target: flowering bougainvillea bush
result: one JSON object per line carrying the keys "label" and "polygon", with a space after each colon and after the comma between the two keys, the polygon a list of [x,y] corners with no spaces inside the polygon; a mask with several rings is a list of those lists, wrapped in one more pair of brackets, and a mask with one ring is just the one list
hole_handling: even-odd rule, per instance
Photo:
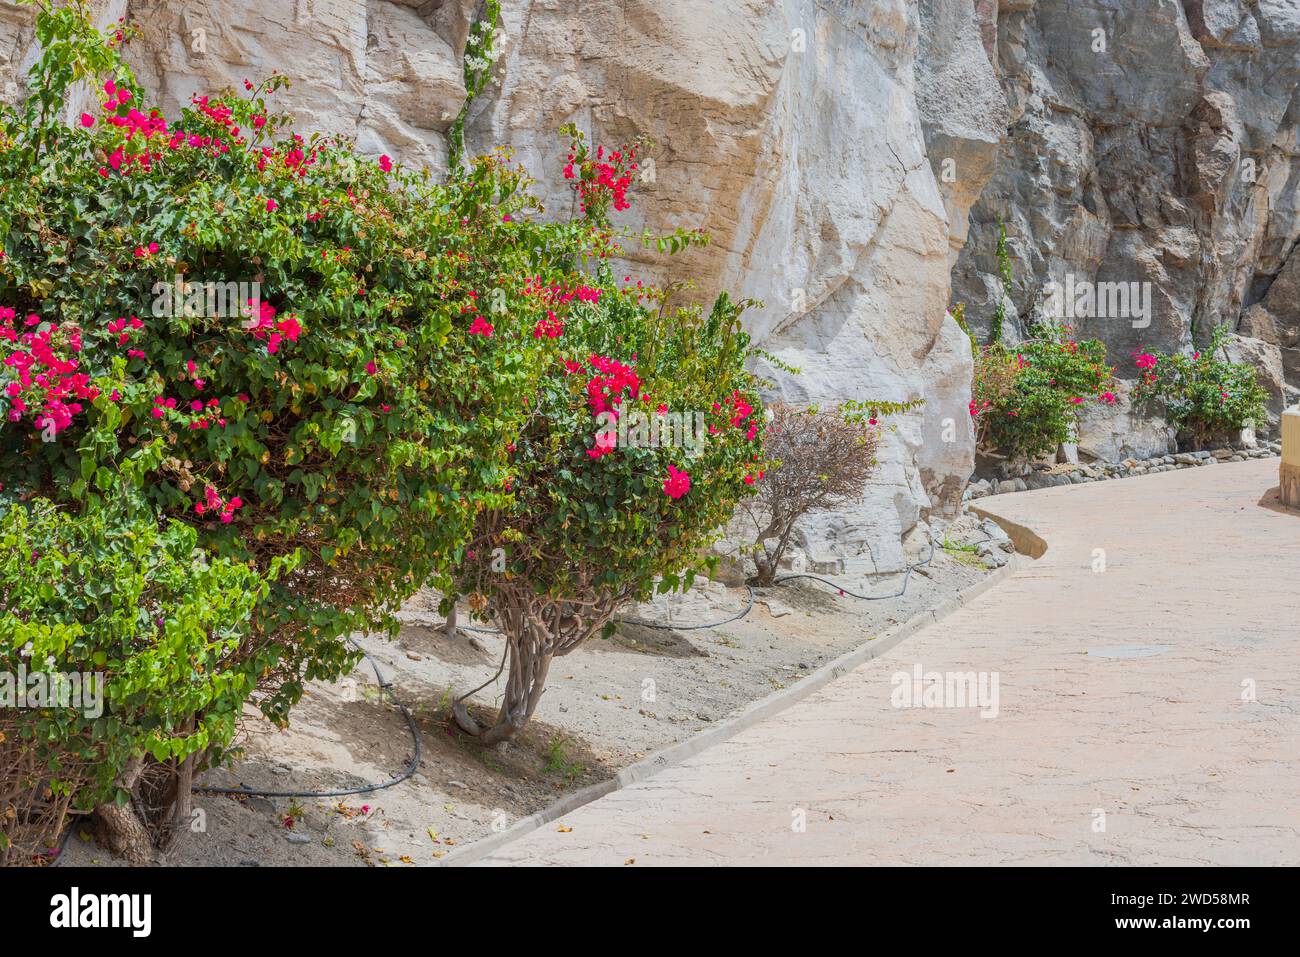
{"label": "flowering bougainvillea bush", "polygon": [[1134,393],[1135,399],[1162,402],[1168,423],[1185,432],[1193,447],[1198,449],[1209,440],[1226,438],[1234,431],[1266,421],[1267,392],[1258,383],[1256,370],[1250,364],[1230,362],[1216,355],[1223,346],[1228,329],[1217,326],[1208,346],[1191,354],[1158,355],[1140,351],[1133,353],[1134,364],[1140,377]]}
{"label": "flowering bougainvillea bush", "polygon": [[[541,699],[550,662],[596,634],[612,630],[611,618],[619,604],[690,585],[696,573],[713,565],[705,549],[762,476],[763,417],[754,376],[745,369],[750,341],[738,324],[743,305],[721,294],[707,313],[698,306],[669,308],[664,293],[619,277],[603,262],[580,287],[541,289],[542,299],[563,305],[563,316],[550,311],[534,332],[556,345],[535,393],[528,399],[530,417],[508,449],[510,502],[482,511],[457,584],[473,609],[496,620],[507,638],[508,668],[501,708],[490,726],[481,728],[459,701],[455,710],[462,727],[490,743],[510,738],[526,724]],[[605,232],[609,211],[626,209],[636,167],[633,149],[589,151],[579,133],[569,130],[574,145],[565,171],[591,225]]]}
{"label": "flowering bougainvillea bush", "polygon": [[[45,500],[35,499],[0,513],[0,671],[11,679],[0,694],[0,863],[26,863],[55,841],[65,814],[108,805],[124,817],[132,790],[143,793],[145,805],[167,809],[166,836],[190,825],[189,782],[198,756],[228,746],[256,676],[236,664],[239,646],[249,632],[255,607],[269,592],[269,579],[245,564],[207,556],[197,548],[197,530],[177,520],[161,526],[147,510],[133,514],[120,503],[90,506],[75,516]],[[141,779],[147,754],[157,768],[176,771]],[[143,841],[119,848],[133,853],[149,845]],[[173,777],[184,784],[171,795],[166,788]],[[111,831],[110,841],[131,831]]]}
{"label": "flowering bougainvillea bush", "polygon": [[[540,288],[572,285],[582,256],[599,256],[606,238],[583,223],[541,225],[531,218],[526,176],[501,155],[481,159],[444,186],[381,159],[364,158],[340,140],[285,134],[286,118],[269,114],[266,100],[282,80],[218,97],[200,97],[173,123],[154,111],[117,53],[68,8],[38,18],[44,53],[31,78],[39,96],[0,116],[0,332],[5,354],[0,370],[0,482],[79,505],[104,494],[127,459],[140,464],[145,494],[158,514],[194,525],[204,549],[261,567],[292,553],[298,563],[258,611],[255,653],[268,715],[282,718],[308,678],[334,676],[352,663],[340,636],[381,621],[464,544],[479,511],[505,501],[506,446],[528,414],[517,397],[529,394],[547,352],[533,338]],[[95,83],[99,104],[67,130],[48,109],[74,76]],[[212,316],[213,289],[258,283],[255,302]]]}
{"label": "flowering bougainvillea bush", "polygon": [[1010,347],[996,341],[980,349],[976,356],[970,412],[976,423],[977,445],[981,452],[1020,462],[1051,451],[1070,438],[1080,407],[1086,402],[1116,402],[1116,397],[1110,390],[1114,370],[1106,362],[1105,345],[1097,340],[1075,340],[1067,328],[1045,331],[1042,336]]}

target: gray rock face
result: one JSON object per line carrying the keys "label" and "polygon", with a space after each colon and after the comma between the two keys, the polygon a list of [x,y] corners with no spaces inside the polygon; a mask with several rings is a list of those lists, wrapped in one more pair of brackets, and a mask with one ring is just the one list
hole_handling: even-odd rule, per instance
{"label": "gray rock face", "polygon": [[[996,63],[1012,113],[1009,133],[997,156],[993,176],[971,213],[970,236],[954,271],[954,300],[966,301],[972,325],[985,335],[999,289],[994,251],[998,220],[1005,221],[1015,272],[1014,333],[1021,337],[1053,312],[1049,282],[1081,289],[1084,284],[1135,283],[1148,310],[1090,307],[1064,317],[1083,336],[1103,339],[1121,377],[1136,378],[1132,350],[1188,351],[1206,342],[1214,325],[1226,325],[1250,338],[1279,344],[1286,389],[1300,384],[1300,301],[1294,294],[1300,264],[1292,254],[1300,228],[1296,85],[1300,77],[1300,5],[1290,0],[1168,0],[1003,0],[997,15]],[[1278,358],[1269,349],[1238,349],[1272,378]],[[1100,298],[1120,308],[1124,304],[1099,287]]]}
{"label": "gray rock face", "polygon": [[1144,459],[1168,453],[1176,448],[1175,433],[1153,410],[1146,408],[1134,409],[1131,400],[1131,387],[1126,383],[1120,383],[1114,388],[1115,403],[1089,402],[1080,407],[1078,430],[1078,450],[1081,459],[1087,461],[1119,462],[1129,458]]}
{"label": "gray rock face", "polygon": [[[714,242],[671,263],[674,275],[690,275],[703,298],[725,287],[766,302],[747,319],[759,343],[800,375],[765,366],[774,399],[797,403],[925,398],[925,405],[884,434],[878,471],[856,508],[805,522],[799,543],[815,568],[852,575],[898,570],[905,562],[899,542],[929,508],[954,512],[973,465],[973,437],[967,407],[972,358],[968,341],[947,314],[950,269],[969,210],[986,178],[1007,115],[969,0],[794,0],[788,3],[724,0],[706,5],[678,0],[587,0],[578,8],[534,1],[508,5],[500,86],[471,110],[470,143],[475,150],[510,142],[531,170],[558,170],[565,152],[550,132],[573,118],[605,143],[645,133],[655,142],[655,178],[635,212],[651,230],[700,224]],[[663,260],[648,256],[635,262],[638,273],[662,276]],[[963,174],[945,183],[937,151],[952,158]],[[550,205],[572,202],[559,184],[550,184]]]}

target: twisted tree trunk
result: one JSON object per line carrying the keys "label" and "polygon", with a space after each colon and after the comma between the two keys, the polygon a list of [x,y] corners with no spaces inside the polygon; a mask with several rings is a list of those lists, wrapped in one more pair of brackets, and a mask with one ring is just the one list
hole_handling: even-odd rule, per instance
{"label": "twisted tree trunk", "polygon": [[465,695],[453,705],[453,715],[461,729],[476,736],[486,746],[512,739],[531,719],[544,693],[546,680],[553,657],[567,655],[607,623],[622,598],[605,596],[584,600],[558,600],[536,595],[524,587],[516,590],[503,590],[493,597],[495,616],[507,642],[508,674],[501,705],[494,724],[485,729],[480,727],[464,706]]}
{"label": "twisted tree trunk", "polygon": [[[96,807],[95,812],[97,840],[114,854],[123,857],[132,864],[145,865],[151,862],[153,855],[153,846],[147,827],[135,810],[132,802],[128,800],[125,804],[105,803]],[[134,789],[144,769],[144,757],[133,757],[114,783],[120,788],[129,791]]]}

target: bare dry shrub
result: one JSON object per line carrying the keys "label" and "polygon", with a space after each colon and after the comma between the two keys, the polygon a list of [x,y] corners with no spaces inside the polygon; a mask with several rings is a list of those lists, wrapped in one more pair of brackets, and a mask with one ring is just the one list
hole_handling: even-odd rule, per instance
{"label": "bare dry shrub", "polygon": [[759,495],[743,504],[758,530],[752,554],[758,571],[751,583],[758,585],[771,585],[799,520],[810,513],[835,510],[859,499],[875,467],[880,432],[879,428],[841,410],[800,409],[789,406],[772,406],[773,415],[766,441],[767,456],[774,464],[759,484]]}

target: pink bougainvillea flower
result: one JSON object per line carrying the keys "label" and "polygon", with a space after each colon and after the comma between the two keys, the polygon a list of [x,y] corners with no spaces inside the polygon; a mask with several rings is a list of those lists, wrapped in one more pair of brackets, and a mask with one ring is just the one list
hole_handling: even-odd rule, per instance
{"label": "pink bougainvillea flower", "polygon": [[549,338],[553,339],[559,337],[563,334],[564,326],[563,320],[557,317],[554,312],[548,310],[546,318],[538,321],[533,330],[534,339]]}
{"label": "pink bougainvillea flower", "polygon": [[491,337],[494,331],[493,325],[484,320],[482,316],[476,316],[470,326],[469,333],[479,335],[486,337]]}
{"label": "pink bougainvillea flower", "polygon": [[689,492],[691,485],[689,475],[684,471],[669,464],[668,469],[668,478],[663,481],[663,491],[673,500],[679,499]]}
{"label": "pink bougainvillea flower", "polygon": [[1140,369],[1154,369],[1158,362],[1156,356],[1145,353],[1135,355],[1135,365]]}
{"label": "pink bougainvillea flower", "polygon": [[366,364],[365,369],[366,373],[370,375],[376,375],[378,370],[376,363],[372,360]]}
{"label": "pink bougainvillea flower", "polygon": [[386,153],[379,158],[378,164],[383,172],[389,172],[393,169],[393,164],[391,159]]}
{"label": "pink bougainvillea flower", "polygon": [[93,126],[95,122],[95,117],[88,113],[82,112],[80,119],[81,126],[88,128]]}
{"label": "pink bougainvillea flower", "polygon": [[268,212],[274,212],[278,207],[278,203],[273,199],[268,199],[266,202],[266,208]]}
{"label": "pink bougainvillea flower", "polygon": [[617,440],[616,433],[603,430],[595,434],[593,448],[587,450],[587,454],[590,458],[597,459],[615,451]]}

